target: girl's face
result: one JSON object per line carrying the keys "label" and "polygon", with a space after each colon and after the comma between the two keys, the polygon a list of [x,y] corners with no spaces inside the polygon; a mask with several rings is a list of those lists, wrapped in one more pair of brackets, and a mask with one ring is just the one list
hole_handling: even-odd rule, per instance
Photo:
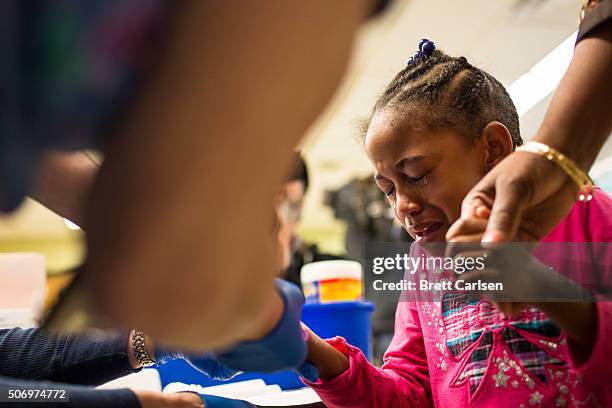
{"label": "girl's face", "polygon": [[433,132],[410,120],[409,115],[391,110],[384,110],[374,114],[365,138],[365,150],[376,172],[375,180],[379,188],[386,194],[398,220],[415,240],[420,243],[433,242],[445,242],[445,234],[452,223],[459,218],[462,200],[474,185],[482,178],[486,171],[487,146],[478,138],[471,146],[463,136],[454,130],[442,130]]}

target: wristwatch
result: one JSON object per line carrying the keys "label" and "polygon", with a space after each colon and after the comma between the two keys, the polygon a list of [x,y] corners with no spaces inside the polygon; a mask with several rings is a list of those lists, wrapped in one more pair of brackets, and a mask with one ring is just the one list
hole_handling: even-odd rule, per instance
{"label": "wristwatch", "polygon": [[151,359],[149,352],[146,345],[145,336],[143,332],[135,330],[132,330],[132,338],[131,342],[135,357],[137,361],[141,367],[146,367],[154,365],[155,361]]}

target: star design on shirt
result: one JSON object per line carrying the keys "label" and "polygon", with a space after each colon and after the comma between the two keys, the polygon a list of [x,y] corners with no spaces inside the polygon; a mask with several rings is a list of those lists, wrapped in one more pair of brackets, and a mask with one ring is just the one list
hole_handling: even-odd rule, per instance
{"label": "star design on shirt", "polygon": [[562,396],[560,396],[555,399],[555,406],[558,407],[565,407],[567,402],[567,400]]}
{"label": "star design on shirt", "polygon": [[509,377],[501,371],[500,371],[492,376],[495,382],[495,385],[497,388],[501,386],[505,388],[507,387],[507,381]]}
{"label": "star design on shirt", "polygon": [[529,404],[532,405],[540,404],[543,398],[543,396],[540,392],[536,391],[530,395],[530,397]]}

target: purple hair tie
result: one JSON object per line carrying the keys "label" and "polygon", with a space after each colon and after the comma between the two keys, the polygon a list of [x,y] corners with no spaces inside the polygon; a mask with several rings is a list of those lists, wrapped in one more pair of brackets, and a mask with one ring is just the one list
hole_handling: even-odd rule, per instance
{"label": "purple hair tie", "polygon": [[418,59],[428,57],[432,55],[435,50],[435,43],[428,39],[424,38],[419,41],[418,46],[418,50],[406,61],[406,65],[410,65]]}

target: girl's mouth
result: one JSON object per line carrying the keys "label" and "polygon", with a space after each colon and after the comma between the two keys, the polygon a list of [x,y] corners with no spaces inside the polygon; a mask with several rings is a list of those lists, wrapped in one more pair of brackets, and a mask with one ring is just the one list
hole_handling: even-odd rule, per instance
{"label": "girl's mouth", "polygon": [[[433,242],[437,242],[436,238],[443,225],[443,222],[426,222],[417,224],[408,228],[409,232],[415,237],[415,241],[418,243]],[[443,242],[443,240],[440,241]]]}

